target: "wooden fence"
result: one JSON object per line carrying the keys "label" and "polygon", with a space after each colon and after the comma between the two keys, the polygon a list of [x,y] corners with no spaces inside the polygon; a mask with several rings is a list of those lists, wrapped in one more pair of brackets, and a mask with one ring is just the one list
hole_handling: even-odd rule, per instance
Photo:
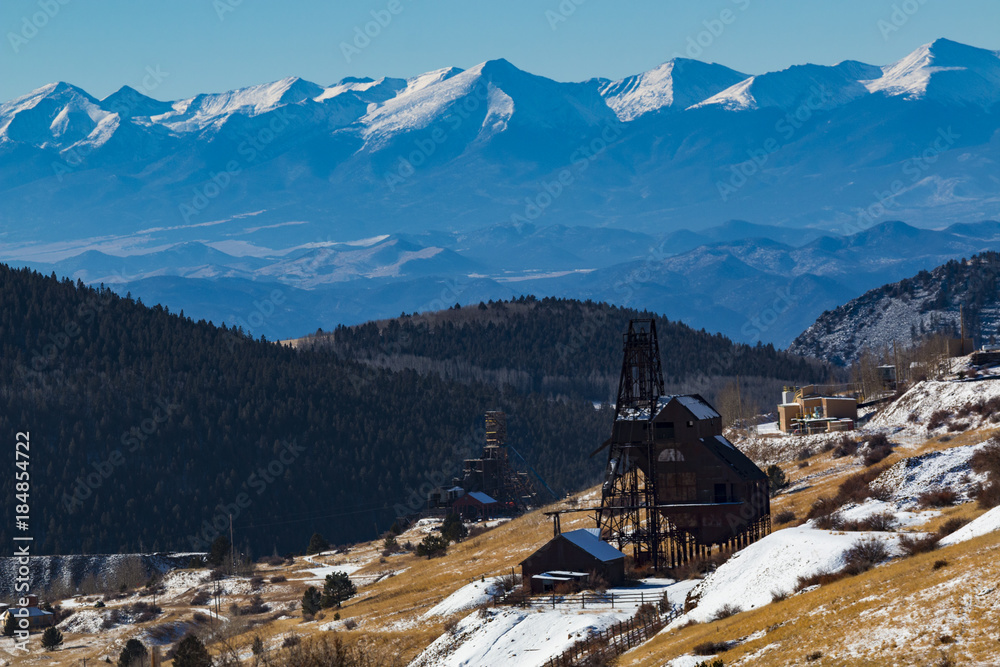
{"label": "wooden fence", "polygon": [[544,608],[571,607],[583,609],[592,608],[612,608],[640,605],[648,603],[657,605],[661,602],[664,591],[609,592],[603,593],[585,591],[578,594],[566,594],[528,595],[515,588],[514,590],[493,596],[493,604],[526,608]]}
{"label": "wooden fence", "polygon": [[646,642],[670,622],[679,616],[682,612],[680,607],[676,607],[665,613],[654,611],[618,623],[585,639],[578,642],[562,653],[546,662],[544,667],[579,667],[590,664],[598,664],[618,656]]}

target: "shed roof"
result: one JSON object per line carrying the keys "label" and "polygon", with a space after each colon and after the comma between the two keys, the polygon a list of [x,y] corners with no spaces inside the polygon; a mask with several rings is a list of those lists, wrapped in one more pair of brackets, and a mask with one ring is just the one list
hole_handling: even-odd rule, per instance
{"label": "shed roof", "polygon": [[624,554],[606,542],[602,541],[596,533],[596,529],[579,529],[563,533],[560,535],[576,546],[582,549],[590,555],[603,562],[608,562],[624,558]]}
{"label": "shed roof", "polygon": [[719,435],[700,439],[712,453],[724,461],[743,479],[762,479],[767,477],[762,470],[723,436]]}
{"label": "shed roof", "polygon": [[493,504],[499,502],[494,499],[483,492],[474,491],[467,494],[466,495],[484,504]]}
{"label": "shed roof", "polygon": [[[713,409],[704,398],[696,394],[690,395],[667,395],[659,397],[656,408],[657,415],[670,403],[675,400],[685,408],[698,420],[720,418],[719,413]],[[625,410],[618,420],[649,420],[648,410]]]}

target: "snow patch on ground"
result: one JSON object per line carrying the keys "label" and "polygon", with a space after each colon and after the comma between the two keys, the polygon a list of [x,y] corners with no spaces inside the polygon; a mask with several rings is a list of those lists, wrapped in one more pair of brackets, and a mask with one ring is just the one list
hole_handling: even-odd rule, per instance
{"label": "snow patch on ground", "polygon": [[822,572],[836,572],[844,566],[844,553],[860,540],[869,537],[885,541],[890,550],[894,550],[898,539],[894,534],[857,532],[848,533],[820,530],[802,526],[777,531],[736,553],[692,591],[691,596],[699,599],[696,607],[670,624],[669,628],[679,627],[690,621],[709,622],[724,605],[734,605],[745,611],[771,603],[773,592],[789,593],[795,590],[799,577],[806,577]]}
{"label": "snow patch on ground", "polygon": [[981,444],[957,447],[905,459],[893,465],[883,473],[872,483],[872,487],[881,487],[891,492],[891,498],[899,509],[911,509],[917,506],[920,495],[927,492],[943,489],[949,489],[959,494],[962,500],[966,501],[970,500],[974,487],[985,480],[985,476],[972,471],[969,462],[974,453],[985,445]]}
{"label": "snow patch on ground", "polygon": [[501,577],[492,577],[482,581],[474,582],[463,587],[446,598],[424,614],[425,619],[436,616],[445,616],[473,609],[489,602],[493,596],[502,590]]}
{"label": "snow patch on ground", "polygon": [[955,532],[945,537],[939,542],[939,546],[946,546],[960,543],[995,531],[1000,530],[1000,507],[995,507]]}
{"label": "snow patch on ground", "polygon": [[[927,424],[932,414],[940,409],[955,414],[963,405],[1000,397],[1000,380],[983,380],[979,381],[927,381],[916,384],[897,400],[875,416],[869,423],[870,428],[885,428],[902,426],[908,430],[918,430],[918,434],[925,438],[932,432],[927,429]],[[968,425],[967,430],[982,427],[987,420],[977,415],[973,414],[963,419]],[[938,427],[942,433],[945,427]]]}
{"label": "snow patch on ground", "polygon": [[[586,610],[575,604],[561,604],[554,608],[483,608],[463,618],[451,632],[446,632],[421,653],[413,663],[414,667],[462,667],[474,665],[478,667],[540,666],[592,633],[601,631],[634,615],[639,605],[638,601],[622,605],[618,600],[614,609],[609,604],[594,608],[595,603],[588,597]],[[623,594],[648,593],[650,602],[657,602],[665,591],[672,603],[679,604],[698,582],[648,578],[637,587],[608,589],[608,593]]]}

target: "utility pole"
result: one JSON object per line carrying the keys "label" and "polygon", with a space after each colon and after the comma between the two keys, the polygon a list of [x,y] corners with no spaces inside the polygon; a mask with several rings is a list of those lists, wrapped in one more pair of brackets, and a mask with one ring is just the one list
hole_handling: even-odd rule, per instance
{"label": "utility pole", "polygon": [[229,514],[230,532],[231,565],[231,575],[235,575],[235,545],[233,537],[233,527],[232,514]]}

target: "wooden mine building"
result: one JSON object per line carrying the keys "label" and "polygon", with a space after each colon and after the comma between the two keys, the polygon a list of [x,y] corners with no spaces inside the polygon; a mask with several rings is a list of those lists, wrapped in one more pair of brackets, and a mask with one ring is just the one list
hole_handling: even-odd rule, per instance
{"label": "wooden mine building", "polygon": [[604,446],[610,447],[598,524],[621,551],[631,544],[635,560],[658,567],[674,567],[695,557],[708,555],[714,549],[739,549],[767,534],[770,529],[770,511],[767,475],[723,436],[721,415],[700,395],[665,395],[655,324],[653,320],[633,320],[624,338],[624,358],[611,436]]}

